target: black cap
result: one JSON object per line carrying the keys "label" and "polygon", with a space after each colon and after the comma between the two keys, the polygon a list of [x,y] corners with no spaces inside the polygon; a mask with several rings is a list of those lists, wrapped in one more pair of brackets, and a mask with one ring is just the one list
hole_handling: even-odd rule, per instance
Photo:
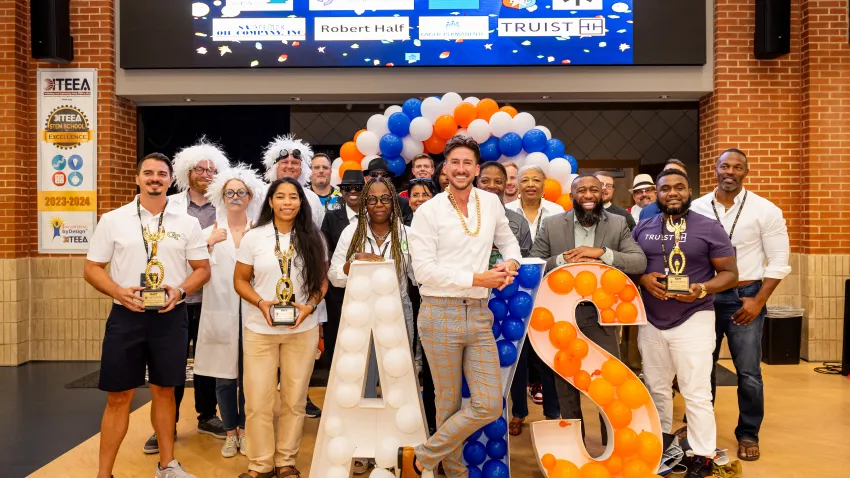
{"label": "black cap", "polygon": [[363,173],[368,174],[373,171],[380,170],[386,171],[390,178],[396,176],[390,169],[386,160],[382,157],[378,157],[373,159],[369,161],[368,168]]}
{"label": "black cap", "polygon": [[364,185],[365,181],[363,172],[359,170],[348,170],[344,172],[340,186],[355,185]]}

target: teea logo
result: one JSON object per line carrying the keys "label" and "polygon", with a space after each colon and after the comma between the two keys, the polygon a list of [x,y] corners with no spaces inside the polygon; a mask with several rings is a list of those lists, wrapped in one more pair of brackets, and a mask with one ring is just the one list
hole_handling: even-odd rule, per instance
{"label": "teea logo", "polygon": [[44,86],[43,91],[45,96],[87,96],[91,94],[91,86],[87,78],[72,77],[74,78],[48,78],[44,80]]}

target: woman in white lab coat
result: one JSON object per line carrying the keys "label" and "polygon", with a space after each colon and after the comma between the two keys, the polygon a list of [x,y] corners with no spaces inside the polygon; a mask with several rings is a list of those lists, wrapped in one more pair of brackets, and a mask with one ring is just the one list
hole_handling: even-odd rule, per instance
{"label": "woman in white lab coat", "polygon": [[221,450],[222,455],[229,458],[235,456],[238,451],[246,455],[244,396],[242,388],[241,301],[234,289],[233,277],[236,261],[236,252],[243,236],[255,221],[264,197],[264,183],[250,167],[240,164],[233,168],[219,172],[208,188],[206,195],[218,212],[218,218],[214,225],[204,230],[211,258],[211,279],[203,288],[205,299],[202,306],[198,338],[195,355],[194,373],[216,378],[216,397],[227,436]]}

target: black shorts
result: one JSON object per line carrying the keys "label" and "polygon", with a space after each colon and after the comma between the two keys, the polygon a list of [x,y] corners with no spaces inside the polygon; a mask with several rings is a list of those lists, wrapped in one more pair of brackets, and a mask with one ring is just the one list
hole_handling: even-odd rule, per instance
{"label": "black shorts", "polygon": [[188,322],[186,304],[180,303],[169,313],[161,314],[157,312],[134,312],[121,305],[114,304],[107,320],[102,348],[101,366],[98,389],[109,392],[118,392],[130,390],[144,385],[147,365],[150,384],[166,387],[173,387],[185,385],[186,375],[188,332]]}

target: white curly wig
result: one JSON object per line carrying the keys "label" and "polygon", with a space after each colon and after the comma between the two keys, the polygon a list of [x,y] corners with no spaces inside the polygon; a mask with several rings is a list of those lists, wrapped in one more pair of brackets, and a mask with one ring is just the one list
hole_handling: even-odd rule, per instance
{"label": "white curly wig", "polygon": [[266,170],[264,178],[270,183],[278,179],[276,163],[280,159],[281,151],[284,150],[291,151],[296,149],[300,151],[302,164],[301,174],[298,180],[302,186],[306,184],[310,177],[313,152],[309,144],[297,139],[292,135],[283,135],[275,138],[267,147],[264,153],[263,160],[263,164]]}
{"label": "white curly wig", "polygon": [[227,183],[234,179],[238,180],[244,183],[246,187],[252,195],[252,199],[246,211],[248,218],[255,224],[265,199],[267,187],[256,171],[246,164],[240,163],[235,166],[218,173],[208,187],[205,195],[215,208],[219,217],[223,217],[227,215],[226,204],[224,194]]}
{"label": "white curly wig", "polygon": [[218,172],[222,172],[230,167],[229,160],[221,148],[217,145],[207,140],[206,137],[201,137],[196,144],[185,148],[179,151],[175,156],[173,160],[175,182],[178,190],[183,191],[189,188],[189,176],[192,169],[200,162],[204,160],[208,160],[212,162]]}

